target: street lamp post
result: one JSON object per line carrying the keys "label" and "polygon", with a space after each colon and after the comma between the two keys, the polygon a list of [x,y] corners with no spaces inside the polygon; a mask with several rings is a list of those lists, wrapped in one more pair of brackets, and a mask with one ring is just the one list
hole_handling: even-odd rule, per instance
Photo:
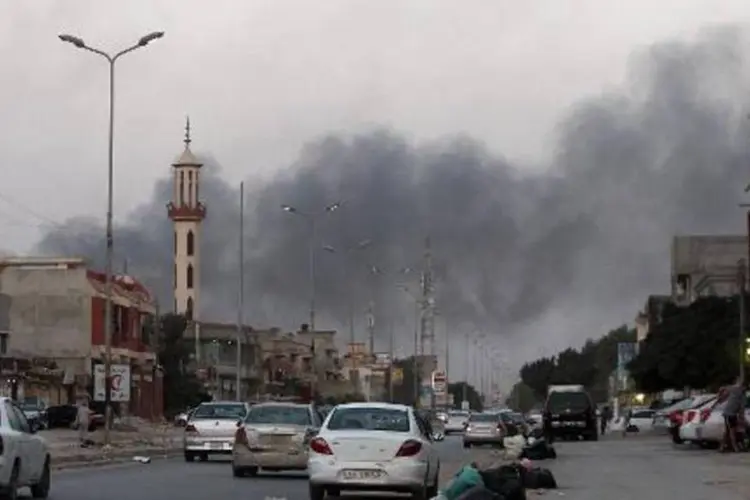
{"label": "street lamp post", "polygon": [[[327,245],[322,248],[328,252],[334,254],[343,254],[348,258],[344,266],[345,274],[345,281],[348,286],[351,280],[351,264],[348,260],[350,254],[367,248],[371,245],[372,241],[368,239],[365,239],[352,246],[347,247],[340,251],[335,247]],[[348,317],[351,352],[351,359],[355,374],[357,368],[356,357],[356,353],[352,351],[356,340],[355,335],[354,304],[354,293],[347,293],[348,313]],[[359,390],[358,381],[358,377],[350,376],[355,394]]]}
{"label": "street lamp post", "polygon": [[288,213],[300,216],[306,219],[310,225],[309,259],[310,297],[309,326],[311,334],[311,348],[313,356],[312,362],[313,380],[311,391],[311,398],[315,399],[315,392],[317,384],[317,375],[315,344],[316,294],[316,260],[317,238],[317,226],[319,218],[337,210],[341,207],[341,203],[337,202],[328,205],[318,212],[305,212],[289,205],[281,205],[282,210]]}
{"label": "street lamp post", "polygon": [[76,47],[104,57],[109,64],[109,121],[108,144],[108,166],[106,232],[105,297],[106,295],[104,332],[105,338],[104,374],[105,382],[105,427],[104,444],[109,446],[112,416],[110,384],[111,380],[112,342],[112,285],[113,263],[113,167],[114,119],[115,85],[115,64],[119,58],[138,49],[146,46],[153,41],[163,37],[165,32],[153,32],[140,38],[137,43],[112,55],[104,51],[89,46],[79,37],[67,34],[62,34],[58,36],[61,41],[72,44]]}

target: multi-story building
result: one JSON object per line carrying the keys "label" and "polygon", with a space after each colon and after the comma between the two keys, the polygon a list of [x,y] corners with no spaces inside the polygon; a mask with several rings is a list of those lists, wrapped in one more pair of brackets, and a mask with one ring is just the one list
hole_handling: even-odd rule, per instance
{"label": "multi-story building", "polygon": [[747,264],[748,252],[748,240],[747,236],[731,235],[718,235],[712,236],[694,235],[692,236],[675,236],[672,241],[671,258],[671,272],[672,298],[679,304],[688,304],[698,297],[709,295],[728,296],[738,293],[738,273],[741,260]]}
{"label": "multi-story building", "polygon": [[[112,318],[105,318],[105,275],[88,268],[83,259],[67,258],[7,258],[0,261],[0,354],[4,360],[2,381],[10,382],[12,392],[38,396],[52,404],[73,402],[77,394],[91,388],[95,364],[103,363],[105,352],[104,325],[107,320],[112,321],[112,363],[130,365],[130,401],[119,405],[122,411],[144,417],[154,417],[162,413],[162,376],[158,368],[152,340],[155,310],[154,300],[144,286],[129,276],[114,276],[112,290]],[[34,366],[45,365],[48,377],[32,377],[31,373],[46,372]],[[18,365],[28,367],[25,371],[18,371]]]}

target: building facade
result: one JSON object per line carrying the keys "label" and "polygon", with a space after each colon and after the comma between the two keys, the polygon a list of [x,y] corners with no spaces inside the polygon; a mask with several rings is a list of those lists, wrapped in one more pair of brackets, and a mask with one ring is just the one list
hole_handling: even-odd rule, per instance
{"label": "building facade", "polygon": [[738,293],[738,273],[741,260],[747,263],[748,255],[748,240],[747,236],[731,235],[695,235],[693,236],[675,236],[672,241],[671,256],[671,275],[672,299],[679,304],[689,304],[698,297],[711,295],[728,296]]}
{"label": "building facade", "polygon": [[[0,303],[0,347],[4,362],[0,370],[0,390],[6,391],[9,380],[15,393],[20,383],[25,396],[35,395],[51,404],[71,404],[80,393],[92,393],[94,365],[103,363],[105,354],[105,275],[87,268],[83,259],[45,258],[15,258],[0,260],[0,289],[3,299]],[[146,289],[130,276],[114,276],[112,290],[112,363],[130,365],[130,401],[120,405],[120,411],[148,418],[162,415],[161,373],[157,366],[153,336],[155,319],[154,301]],[[32,380],[31,372],[48,373],[47,379]],[[9,370],[8,359],[14,363],[14,369]],[[17,366],[27,367],[19,372]]]}

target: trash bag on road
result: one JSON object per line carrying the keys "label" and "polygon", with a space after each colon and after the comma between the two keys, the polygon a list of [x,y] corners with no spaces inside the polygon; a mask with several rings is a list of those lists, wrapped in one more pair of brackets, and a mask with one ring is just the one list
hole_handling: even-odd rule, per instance
{"label": "trash bag on road", "polygon": [[526,498],[522,477],[522,468],[517,465],[504,465],[494,468],[480,471],[485,487],[486,488],[500,495],[503,500],[525,500]]}
{"label": "trash bag on road", "polygon": [[545,439],[538,439],[529,444],[528,444],[522,448],[519,458],[526,458],[530,460],[536,460],[555,459],[557,456],[554,447],[548,443]]}
{"label": "trash bag on road", "polygon": [[526,444],[526,438],[520,435],[515,435],[517,436],[505,437],[503,440],[503,446],[505,450],[505,454],[506,456],[514,459],[519,458],[523,449]]}
{"label": "trash bag on road", "polygon": [[506,500],[504,497],[495,492],[488,489],[483,486],[475,486],[467,491],[460,495],[456,500]]}
{"label": "trash bag on road", "polygon": [[557,484],[553,474],[549,469],[539,468],[534,468],[532,469],[523,471],[521,475],[523,486],[528,489],[557,489]]}
{"label": "trash bag on road", "polygon": [[477,486],[484,486],[482,475],[473,464],[462,467],[448,485],[441,493],[448,500],[456,500],[465,492]]}

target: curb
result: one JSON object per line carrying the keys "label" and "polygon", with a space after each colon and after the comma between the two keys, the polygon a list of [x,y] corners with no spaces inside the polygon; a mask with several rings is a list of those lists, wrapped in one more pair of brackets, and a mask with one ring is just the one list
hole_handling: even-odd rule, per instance
{"label": "curb", "polygon": [[52,463],[53,470],[64,470],[106,466],[111,465],[127,463],[137,463],[132,459],[136,456],[147,456],[153,461],[174,458],[183,454],[183,449],[181,447],[167,449],[159,448],[128,450],[127,452],[123,451],[118,451],[108,454],[101,453],[91,456],[77,456],[61,457],[57,459],[53,458]]}

